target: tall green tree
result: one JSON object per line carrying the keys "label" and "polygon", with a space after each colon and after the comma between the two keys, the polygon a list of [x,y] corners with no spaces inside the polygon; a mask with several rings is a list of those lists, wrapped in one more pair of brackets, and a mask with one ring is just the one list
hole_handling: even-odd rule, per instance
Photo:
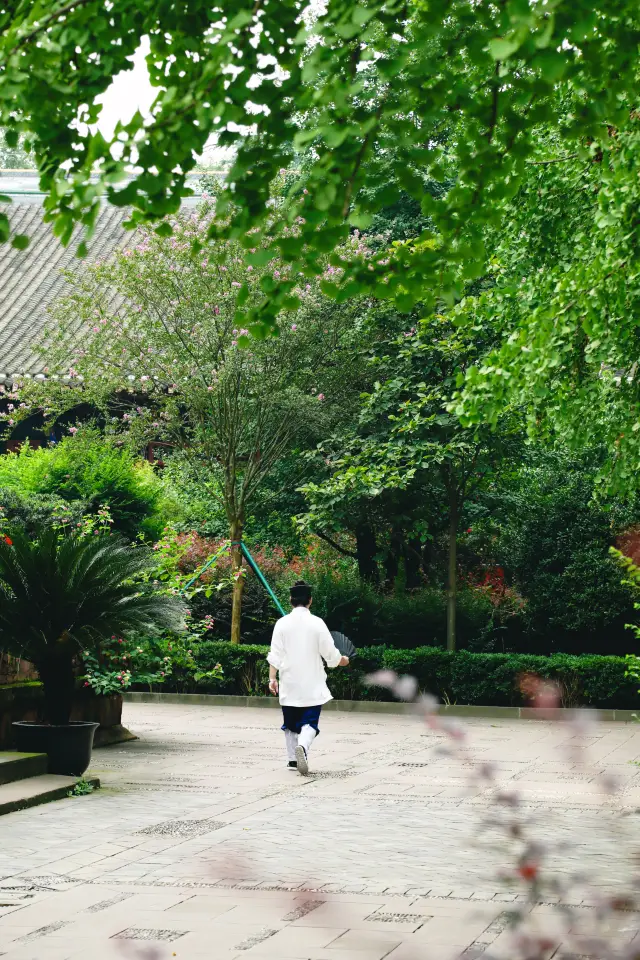
{"label": "tall green tree", "polygon": [[[397,181],[433,220],[432,242],[414,246],[370,271],[346,258],[344,293],[366,290],[391,298],[401,307],[462,293],[461,282],[484,272],[487,256],[483,235],[487,224],[499,222],[506,205],[517,191],[529,161],[545,160],[546,148],[540,129],[558,130],[567,151],[589,158],[602,149],[609,163],[618,155],[607,133],[607,122],[622,133],[634,131],[638,81],[637,58],[640,24],[636,0],[579,0],[569,5],[510,0],[502,4],[479,4],[473,0],[441,0],[427,5],[396,0],[334,0],[321,13],[301,0],[266,5],[247,0],[224,0],[211,10],[190,0],[181,7],[117,0],[108,9],[98,0],[57,1],[53,4],[29,3],[0,12],[0,122],[8,128],[9,146],[28,133],[47,196],[46,213],[65,242],[76,221],[93,226],[103,187],[112,203],[133,207],[133,220],[154,219],[176,211],[187,190],[185,178],[211,134],[237,150],[223,200],[235,204],[231,223],[211,227],[237,236],[262,225],[279,254],[313,273],[319,252],[330,252],[345,238],[350,223],[366,227],[380,208],[397,198],[398,188],[364,190],[383,181],[367,158],[395,154]],[[149,38],[148,70],[158,93],[149,121],[137,114],[107,140],[94,125],[100,111],[95,98],[105,92],[115,74],[132,67],[131,58],[145,36]],[[271,185],[279,169],[311,144],[314,158],[306,173],[306,192],[292,205],[284,205],[275,226],[270,218]],[[271,326],[280,310],[292,305],[294,283],[283,277],[271,296],[255,306],[252,319]],[[617,163],[607,183],[620,201],[634,181],[634,170]],[[423,174],[446,184],[453,170],[454,185],[440,196],[425,195]],[[295,241],[283,229],[301,214],[306,222]],[[126,186],[119,181],[128,165],[138,171]],[[447,154],[442,150],[441,132],[453,132]]]}
{"label": "tall green tree", "polygon": [[606,451],[592,447],[577,454],[561,444],[527,444],[509,474],[496,477],[490,488],[484,491],[467,545],[484,569],[503,568],[506,584],[514,584],[524,603],[521,618],[529,651],[545,653],[562,650],[572,653],[623,653],[631,647],[625,625],[632,617],[632,596],[622,583],[621,570],[609,554],[613,545],[626,551],[637,542],[639,509],[637,493],[626,498],[606,496],[597,481]]}
{"label": "tall green tree", "polygon": [[411,511],[410,531],[417,542],[426,532],[432,536],[444,519],[448,545],[447,576],[447,648],[454,650],[456,645],[457,545],[459,528],[465,504],[479,486],[500,467],[500,460],[509,455],[513,445],[512,429],[501,423],[501,429],[465,428],[447,408],[457,380],[467,366],[477,360],[490,341],[483,331],[473,337],[454,327],[446,317],[439,316],[406,332],[400,340],[388,344],[388,352],[376,359],[378,379],[363,405],[356,430],[344,440],[331,465],[331,476],[323,483],[307,484],[304,489],[310,508],[303,522],[317,529],[337,514],[340,522],[349,511],[365,509],[382,496],[404,492],[410,504],[418,489],[428,502]]}
{"label": "tall green tree", "polygon": [[[330,317],[310,305],[279,336],[251,342],[246,331],[235,326],[238,303],[254,298],[262,283],[279,272],[277,264],[258,270],[244,264],[239,246],[231,241],[220,242],[205,253],[194,253],[194,241],[206,228],[212,212],[205,206],[201,211],[175,221],[173,236],[165,238],[149,233],[108,262],[70,278],[69,294],[57,304],[44,347],[53,379],[31,387],[31,402],[43,404],[49,414],[87,399],[102,411],[108,429],[126,434],[137,449],[152,441],[168,443],[192,460],[212,492],[224,505],[232,548],[234,586],[231,640],[240,642],[244,571],[241,545],[249,512],[257,491],[286,453],[322,434],[326,426],[324,383],[338,384],[342,351],[351,333],[339,312]],[[299,295],[317,303],[317,293],[306,283]]]}
{"label": "tall green tree", "polygon": [[[256,267],[274,255],[292,266],[259,296],[240,304],[236,324],[258,335],[278,330],[283,312],[299,308],[298,279],[322,276],[326,254],[339,272],[339,283],[322,281],[326,293],[340,299],[372,295],[408,312],[420,303],[428,313],[461,302],[456,318],[473,326],[476,315],[505,317],[504,344],[484,366],[470,369],[455,411],[468,423],[494,421],[510,402],[527,402],[535,425],[543,414],[576,437],[589,429],[591,410],[617,402],[618,414],[601,433],[625,483],[635,480],[639,431],[637,313],[640,187],[638,110],[640,17],[636,0],[575,0],[571,2],[439,0],[426,4],[411,0],[334,0],[321,10],[303,0],[266,4],[249,0],[223,0],[211,9],[189,0],[179,7],[138,0],[76,0],[34,1],[0,11],[0,120],[13,147],[24,134],[30,142],[46,196],[45,214],[64,243],[78,221],[91,233],[104,190],[108,201],[130,209],[133,224],[175,213],[187,192],[186,177],[211,134],[236,151],[208,238],[242,238],[246,262]],[[567,162],[596,170],[591,229],[576,237],[574,257],[519,277],[494,259],[496,230],[516,213],[523,188],[544,207]],[[148,70],[158,94],[149,119],[136,115],[106,139],[97,128],[97,100],[120,70],[127,70],[143,36],[149,38]],[[425,219],[418,241],[401,243],[365,262],[343,244],[352,227],[367,229],[380,211],[404,196],[414,199]],[[304,191],[295,183],[287,200],[273,208],[273,179],[305,152]],[[0,240],[11,236],[8,215],[0,214]],[[543,169],[546,186],[529,190],[537,168]]]}

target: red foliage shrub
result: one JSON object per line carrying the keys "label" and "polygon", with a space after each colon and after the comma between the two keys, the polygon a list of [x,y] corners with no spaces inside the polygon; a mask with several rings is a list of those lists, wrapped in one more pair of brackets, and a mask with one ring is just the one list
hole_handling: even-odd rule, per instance
{"label": "red foliage shrub", "polygon": [[633,561],[636,565],[640,565],[640,525],[634,525],[616,537],[615,545],[618,550]]}

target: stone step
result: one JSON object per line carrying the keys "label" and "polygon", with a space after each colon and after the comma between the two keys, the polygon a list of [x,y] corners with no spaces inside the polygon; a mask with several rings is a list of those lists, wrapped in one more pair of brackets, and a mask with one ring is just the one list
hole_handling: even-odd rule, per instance
{"label": "stone step", "polygon": [[0,751],[0,785],[9,783],[33,777],[47,773],[47,755],[43,753],[22,753],[15,751]]}
{"label": "stone step", "polygon": [[[0,785],[0,816],[12,812],[67,797],[69,793],[76,785],[80,778],[49,774],[41,774],[22,780]],[[89,782],[95,789],[101,785],[99,779],[86,774],[82,782]]]}

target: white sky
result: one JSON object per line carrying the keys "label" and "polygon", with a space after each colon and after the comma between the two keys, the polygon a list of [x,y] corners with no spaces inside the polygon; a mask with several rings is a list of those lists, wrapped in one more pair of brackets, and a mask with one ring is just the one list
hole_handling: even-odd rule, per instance
{"label": "white sky", "polygon": [[122,72],[116,76],[107,91],[96,100],[103,105],[98,124],[99,129],[105,137],[112,137],[117,121],[128,122],[138,109],[145,116],[149,115],[150,108],[158,92],[151,85],[144,57],[149,51],[149,43],[145,39],[132,60],[134,65],[133,70]]}
{"label": "white sky", "polygon": [[[159,90],[151,85],[145,60],[150,47],[146,37],[132,59],[133,69],[129,71],[124,71],[115,76],[111,85],[104,94],[97,98],[97,102],[102,103],[102,109],[97,126],[104,136],[110,139],[118,121],[127,123],[138,109],[144,116],[148,116],[154,100]],[[214,165],[220,162],[228,152],[217,148],[213,144],[205,149],[205,159],[208,164]]]}

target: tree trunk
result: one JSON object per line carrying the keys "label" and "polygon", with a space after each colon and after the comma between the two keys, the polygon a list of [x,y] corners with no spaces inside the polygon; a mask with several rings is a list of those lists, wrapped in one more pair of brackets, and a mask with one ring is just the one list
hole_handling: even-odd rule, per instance
{"label": "tree trunk", "polygon": [[241,643],[241,623],[242,601],[244,586],[243,558],[241,547],[243,528],[242,521],[236,520],[231,525],[231,542],[232,575],[234,577],[232,599],[231,642],[237,644]]}
{"label": "tree trunk", "polygon": [[358,569],[358,573],[363,580],[375,584],[379,584],[379,572],[376,559],[377,545],[374,531],[370,524],[364,523],[357,527],[355,532],[356,540],[356,553]]}
{"label": "tree trunk", "polygon": [[73,701],[75,686],[73,667],[73,657],[69,651],[62,652],[55,652],[46,657],[36,665],[43,685],[45,708],[45,717],[48,722],[56,725],[69,723]]}
{"label": "tree trunk", "polygon": [[457,538],[458,516],[457,498],[454,490],[450,495],[449,523],[448,532],[448,578],[447,601],[447,650],[456,651],[456,610],[457,588]]}
{"label": "tree trunk", "polygon": [[406,577],[406,585],[407,589],[415,589],[421,586],[420,568],[421,564],[421,543],[419,538],[411,538],[404,544],[404,550]]}

